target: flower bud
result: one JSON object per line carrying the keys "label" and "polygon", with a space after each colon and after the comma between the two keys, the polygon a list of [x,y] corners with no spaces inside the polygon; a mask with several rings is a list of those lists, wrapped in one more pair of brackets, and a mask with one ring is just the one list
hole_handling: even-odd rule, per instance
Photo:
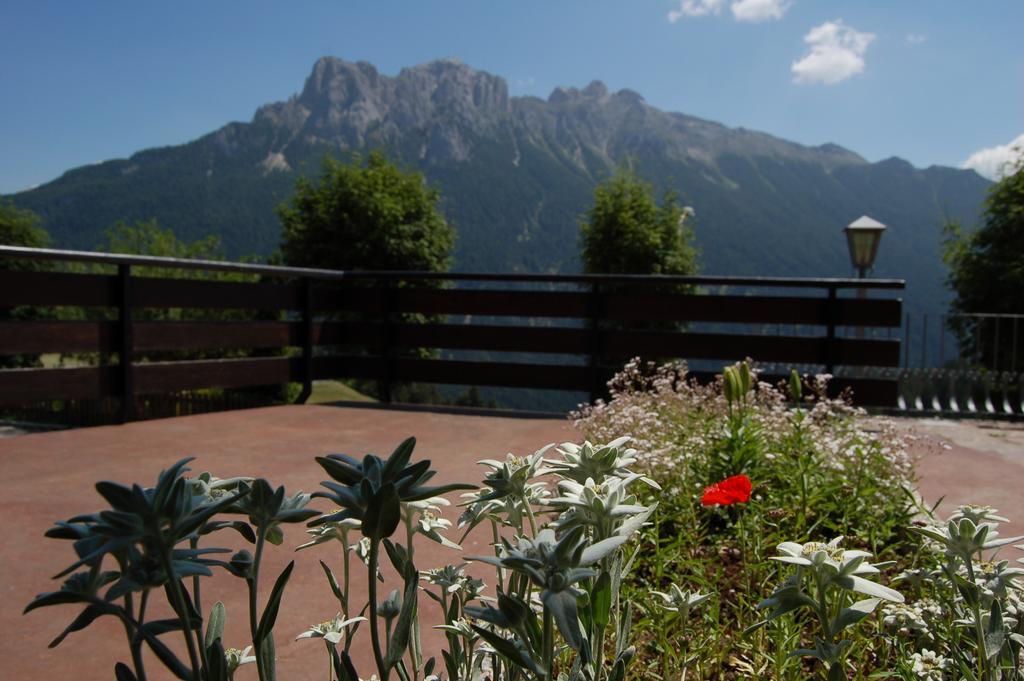
{"label": "flower bud", "polygon": [[235,576],[247,579],[251,576],[251,572],[253,564],[253,557],[248,551],[243,549],[234,554],[231,558],[228,564],[228,570]]}

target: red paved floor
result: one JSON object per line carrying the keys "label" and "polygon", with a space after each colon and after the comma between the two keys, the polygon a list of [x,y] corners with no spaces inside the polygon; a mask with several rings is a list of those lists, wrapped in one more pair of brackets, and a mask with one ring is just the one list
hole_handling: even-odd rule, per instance
{"label": "red paved floor", "polygon": [[[937,514],[945,519],[961,504],[985,504],[995,507],[1011,521],[1000,526],[1002,537],[1024,535],[1024,424],[1018,423],[974,421],[968,420],[917,419],[904,421],[902,425],[916,439],[911,449],[921,457],[918,463],[919,485],[923,498],[932,503],[944,498]],[[1012,561],[1024,557],[1024,553],[1010,546],[1000,551],[1000,558]]]}
{"label": "red paved floor", "polygon": [[[111,617],[95,622],[89,629],[73,634],[54,651],[45,646],[78,612],[72,607],[45,608],[22,616],[21,611],[36,593],[60,586],[49,578],[74,560],[69,543],[41,537],[54,521],[102,508],[102,501],[92,487],[97,478],[152,484],[160,470],[184,455],[196,456],[192,471],[208,470],[221,477],[257,474],[292,491],[314,491],[325,476],[312,457],[331,452],[388,454],[407,435],[418,437],[417,457],[432,459],[440,481],[477,481],[483,469],[474,463],[481,458],[503,458],[507,452],[530,453],[549,442],[570,440],[576,435],[567,421],[506,418],[312,406],[285,406],[95,428],[25,435],[0,439],[0,475],[5,491],[0,504],[3,519],[0,623],[0,679],[64,678],[85,681],[112,679],[114,662],[129,659],[122,629]],[[291,640],[311,624],[334,617],[338,608],[317,562],[320,558],[340,570],[340,553],[332,544],[296,552],[291,549],[306,540],[303,526],[286,526],[284,544],[271,550],[265,562],[263,595],[289,560],[297,561],[276,628],[280,678],[284,681],[324,678],[327,660],[321,641]],[[221,573],[204,583],[203,598],[208,605],[217,597],[225,602],[229,614],[224,645],[242,647],[248,641],[244,583]],[[487,553],[487,542],[470,537],[461,553],[429,542],[417,543],[417,565],[422,569],[460,562],[462,555]],[[363,677],[369,678],[368,632],[362,631],[363,646],[355,656]],[[147,667],[151,679],[169,678],[154,659]],[[243,548],[227,531],[215,537],[229,546]],[[239,671],[237,679],[256,678],[253,664]],[[366,600],[364,583],[353,593],[357,603]],[[437,648],[438,639],[427,636],[424,649]]]}
{"label": "red paved floor", "polygon": [[[257,473],[293,491],[313,491],[324,477],[313,456],[331,452],[386,454],[407,435],[418,436],[417,456],[432,459],[440,481],[478,481],[478,458],[500,458],[507,452],[530,453],[546,443],[576,438],[569,422],[313,406],[291,406],[188,417],[118,426],[65,431],[0,438],[0,475],[5,493],[0,501],[4,530],[0,537],[3,595],[0,610],[0,679],[74,678],[86,681],[111,679],[114,662],[128,659],[122,631],[114,621],[99,621],[85,631],[73,634],[55,651],[45,646],[75,614],[72,608],[49,608],[21,616],[21,611],[35,593],[59,586],[48,578],[72,561],[68,543],[41,538],[53,521],[102,507],[92,485],[99,478],[152,484],[159,470],[185,455],[197,456],[193,471],[209,470],[222,477]],[[902,425],[918,436],[912,449],[921,458],[918,465],[922,492],[930,502],[945,494],[944,515],[963,502],[991,503],[1014,521],[1007,531],[1024,534],[1024,497],[1019,493],[1024,479],[1024,432],[1003,427],[988,430],[969,423],[906,421]],[[296,568],[284,600],[277,630],[279,677],[284,681],[324,678],[326,660],[321,642],[291,639],[311,624],[332,617],[337,609],[317,562],[320,558],[337,567],[340,555],[335,547],[318,547],[297,553],[291,550],[306,537],[301,526],[288,526],[284,545],[271,551],[266,562],[264,595],[270,582],[289,560],[296,559]],[[204,582],[204,602],[223,599],[228,609],[226,645],[242,647],[248,639],[244,587],[237,579],[222,574]],[[486,537],[470,537],[461,553],[430,543],[418,544],[417,566],[424,569],[458,561],[462,556],[487,552]],[[371,673],[366,632],[361,632],[364,644],[355,655],[365,678]],[[154,660],[148,666],[152,679],[168,678]],[[424,640],[426,650],[436,649],[440,639],[432,631]],[[252,665],[238,672],[238,679],[256,678]],[[226,533],[216,538],[233,548],[242,546]],[[363,600],[366,589],[360,582],[354,598]]]}

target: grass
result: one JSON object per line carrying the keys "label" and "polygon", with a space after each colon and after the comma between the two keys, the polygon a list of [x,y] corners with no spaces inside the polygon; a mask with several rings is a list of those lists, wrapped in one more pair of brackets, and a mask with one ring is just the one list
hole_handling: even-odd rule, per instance
{"label": "grass", "polygon": [[366,402],[375,402],[378,401],[354,389],[343,382],[330,380],[314,381],[312,393],[306,404],[322,404],[343,401]]}

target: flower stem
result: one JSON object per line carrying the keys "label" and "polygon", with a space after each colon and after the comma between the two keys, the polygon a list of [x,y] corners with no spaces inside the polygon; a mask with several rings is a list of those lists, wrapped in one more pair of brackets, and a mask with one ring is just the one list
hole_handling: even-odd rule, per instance
{"label": "flower stem", "polygon": [[172,597],[177,608],[180,612],[183,625],[183,631],[192,671],[193,681],[200,681],[200,664],[191,630],[191,619],[187,603],[181,588],[180,582],[177,578],[171,562],[170,550],[161,551],[161,559]]}
{"label": "flower stem", "polygon": [[[347,530],[342,533],[343,555],[343,575],[344,585],[342,589],[342,594],[341,605],[345,620],[350,618],[349,607],[350,575],[350,547],[348,543],[348,534]],[[353,634],[350,627],[344,627],[345,641],[344,651],[347,653],[350,649]]]}
{"label": "flower stem", "polygon": [[537,524],[532,507],[525,497],[520,500],[527,511],[527,516],[531,529],[532,538],[536,538],[538,531]]}
{"label": "flower stem", "polygon": [[381,649],[378,618],[377,587],[377,577],[379,557],[379,540],[371,539],[368,570],[368,589],[370,630],[372,647],[380,681],[385,681],[389,678]]}
{"label": "flower stem", "polygon": [[[492,531],[493,545],[493,549],[496,557],[500,557],[500,548],[501,544],[500,539],[497,522],[491,517],[490,522]],[[495,568],[496,572],[498,590],[503,592],[504,588],[503,572],[501,566]]]}
{"label": "flower stem", "polygon": [[[147,681],[141,651],[142,642],[141,629],[144,623],[145,612],[148,601],[149,589],[144,589],[141,596],[138,615],[135,624],[135,632],[131,631],[128,621],[125,621],[125,629],[129,636],[129,642],[135,674],[138,681]],[[128,592],[125,596],[126,608],[129,616],[133,616],[133,603],[132,594]]]}
{"label": "flower stem", "polygon": [[[974,619],[976,642],[976,657],[978,668],[978,679],[989,679],[991,675],[987,667],[986,660],[985,635],[981,615],[980,605],[976,596],[972,601],[971,607]],[[967,556],[965,562],[968,574],[968,579],[972,586],[977,589],[973,564],[973,556]]]}
{"label": "flower stem", "polygon": [[[409,653],[412,681],[418,681],[419,670],[422,665],[422,659],[418,612],[418,604],[414,603],[409,641]],[[405,523],[406,527],[407,555],[409,563],[414,566],[414,547],[415,527],[413,514],[410,510],[406,515]]]}
{"label": "flower stem", "polygon": [[262,640],[257,640],[258,621],[257,617],[258,603],[258,591],[259,573],[266,534],[264,528],[260,527],[257,532],[257,539],[251,573],[247,581],[249,588],[249,611],[251,638],[256,654],[256,662],[259,681],[265,681],[266,673],[261,652],[263,645]]}
{"label": "flower stem", "polygon": [[[204,643],[204,631],[202,626],[198,626],[195,632],[196,640],[202,666],[203,669],[209,669],[209,664]],[[200,575],[193,575],[193,603],[197,612],[202,616]],[[198,548],[198,538],[193,535],[190,539],[190,548],[194,550]]]}
{"label": "flower stem", "polygon": [[543,668],[546,672],[548,681],[553,681],[554,646],[553,625],[552,615],[548,607],[544,605],[543,612],[543,653],[544,657],[543,664]]}

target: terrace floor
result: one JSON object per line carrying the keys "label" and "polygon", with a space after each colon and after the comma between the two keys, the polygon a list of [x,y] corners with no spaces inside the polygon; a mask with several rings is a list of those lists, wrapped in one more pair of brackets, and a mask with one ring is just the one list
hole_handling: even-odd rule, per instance
{"label": "terrace floor", "polygon": [[[0,567],[0,655],[3,678],[75,678],[86,681],[111,679],[114,662],[128,658],[121,628],[109,617],[70,637],[54,652],[45,646],[77,613],[71,608],[51,608],[20,614],[34,594],[60,586],[48,578],[71,562],[73,553],[67,543],[41,537],[54,521],[101,507],[92,483],[101,478],[152,484],[160,470],[183,456],[196,456],[193,472],[208,470],[221,477],[256,473],[292,491],[314,491],[324,476],[312,457],[331,452],[388,454],[406,435],[418,436],[417,458],[431,458],[439,481],[474,481],[480,478],[479,458],[502,458],[506,452],[531,453],[544,444],[577,438],[570,423],[561,419],[533,419],[326,406],[284,406],[102,427],[0,437],[0,476],[6,491],[0,503],[4,526]],[[923,495],[930,502],[945,494],[944,509],[969,500],[994,505],[1024,529],[1024,428],[964,422],[901,421],[901,426],[913,432]],[[302,526],[287,526],[284,545],[267,552],[263,594],[288,560],[296,560],[296,568],[285,595],[276,628],[280,678],[290,681],[324,677],[327,659],[320,642],[291,640],[311,624],[333,617],[337,609],[317,561],[322,559],[337,568],[340,552],[330,544],[296,553],[291,549],[305,540]],[[229,612],[224,645],[241,647],[247,638],[244,586],[235,578],[220,573],[203,584],[206,608],[215,597],[224,601]],[[487,553],[487,537],[470,535],[461,553],[430,543],[417,544],[417,564],[421,569],[459,562],[461,556]],[[364,677],[371,675],[369,650],[364,646],[356,650],[355,660]],[[428,655],[439,647],[440,637],[429,631],[423,643]],[[236,535],[214,535],[226,547],[243,548]],[[147,666],[151,679],[167,678],[153,659]],[[240,671],[238,679],[255,678],[254,667]],[[353,595],[358,603],[364,598],[365,585],[360,584]]]}

